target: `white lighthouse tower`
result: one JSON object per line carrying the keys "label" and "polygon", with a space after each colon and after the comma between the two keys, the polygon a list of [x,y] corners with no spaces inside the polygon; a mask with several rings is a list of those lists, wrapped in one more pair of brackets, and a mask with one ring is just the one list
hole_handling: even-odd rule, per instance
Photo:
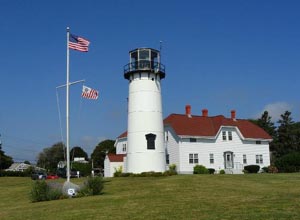
{"label": "white lighthouse tower", "polygon": [[160,63],[160,54],[158,50],[147,48],[139,48],[129,52],[130,56],[130,63],[124,66],[124,78],[129,81],[128,115],[128,122],[127,137],[128,145],[127,147],[126,172],[138,173],[151,171],[162,172],[166,170],[163,124],[161,88],[161,81],[165,76],[165,70],[164,65]]}

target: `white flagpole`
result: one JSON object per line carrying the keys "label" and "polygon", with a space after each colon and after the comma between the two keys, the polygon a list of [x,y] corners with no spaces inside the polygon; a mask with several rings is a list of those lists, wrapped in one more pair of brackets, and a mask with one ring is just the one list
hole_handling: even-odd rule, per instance
{"label": "white flagpole", "polygon": [[70,182],[70,150],[69,135],[70,137],[69,130],[69,32],[70,30],[68,26],[67,29],[67,65],[66,82],[66,146],[67,164],[67,168],[66,172],[67,178],[67,182]]}

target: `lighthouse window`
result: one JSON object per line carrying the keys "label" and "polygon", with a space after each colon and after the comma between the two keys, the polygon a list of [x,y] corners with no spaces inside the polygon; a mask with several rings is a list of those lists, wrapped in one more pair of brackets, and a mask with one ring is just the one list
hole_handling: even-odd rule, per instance
{"label": "lighthouse window", "polygon": [[147,50],[140,50],[139,53],[139,60],[149,60],[149,51]]}
{"label": "lighthouse window", "polygon": [[147,149],[155,149],[155,143],[156,135],[151,133],[148,134],[144,136],[146,136],[147,144]]}

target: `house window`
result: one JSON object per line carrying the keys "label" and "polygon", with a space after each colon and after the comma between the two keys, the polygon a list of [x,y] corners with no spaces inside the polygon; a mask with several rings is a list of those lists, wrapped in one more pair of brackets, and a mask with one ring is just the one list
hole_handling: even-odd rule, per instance
{"label": "house window", "polygon": [[196,142],[197,141],[196,138],[190,138],[190,142]]}
{"label": "house window", "polygon": [[230,141],[232,141],[233,137],[232,135],[232,131],[229,131],[225,132],[227,131],[222,131],[222,140],[225,141],[228,139]]}
{"label": "house window", "polygon": [[256,155],[256,164],[263,164],[263,155]]}
{"label": "house window", "polygon": [[245,155],[243,155],[243,164],[247,164],[247,156]]}
{"label": "house window", "polygon": [[214,154],[209,154],[210,164],[214,164]]}
{"label": "house window", "polygon": [[198,154],[189,154],[189,163],[192,164],[198,164]]}
{"label": "house window", "polygon": [[166,164],[169,164],[169,154],[166,154]]}
{"label": "house window", "polygon": [[256,144],[261,144],[261,141],[256,141]]}
{"label": "house window", "polygon": [[126,144],[123,144],[122,147],[122,151],[125,152],[126,152]]}
{"label": "house window", "polygon": [[231,142],[232,138],[232,132],[230,131],[228,131],[228,140],[230,140]]}
{"label": "house window", "polygon": [[227,140],[226,131],[223,131],[222,134],[222,138],[224,141]]}
{"label": "house window", "polygon": [[147,144],[147,149],[155,149],[155,143],[156,135],[151,133],[148,134],[144,136],[146,136]]}

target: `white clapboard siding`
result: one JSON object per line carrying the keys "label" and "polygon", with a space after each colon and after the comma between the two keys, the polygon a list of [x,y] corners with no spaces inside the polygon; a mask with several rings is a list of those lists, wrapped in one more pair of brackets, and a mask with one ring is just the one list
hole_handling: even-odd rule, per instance
{"label": "white clapboard siding", "polygon": [[112,162],[110,161],[108,156],[106,156],[104,163],[104,177],[113,177],[114,174],[117,168],[118,170],[121,166],[123,169],[124,165],[123,162]]}
{"label": "white clapboard siding", "polygon": [[[116,154],[126,154],[127,152],[127,139],[126,137],[124,138],[117,139],[116,144],[115,142]],[[125,150],[124,148],[125,145]]]}
{"label": "white clapboard siding", "polygon": [[179,154],[179,145],[178,141],[179,139],[171,127],[165,127],[165,141],[166,151],[169,155],[169,164],[175,164],[177,168],[177,170],[180,165]]}

